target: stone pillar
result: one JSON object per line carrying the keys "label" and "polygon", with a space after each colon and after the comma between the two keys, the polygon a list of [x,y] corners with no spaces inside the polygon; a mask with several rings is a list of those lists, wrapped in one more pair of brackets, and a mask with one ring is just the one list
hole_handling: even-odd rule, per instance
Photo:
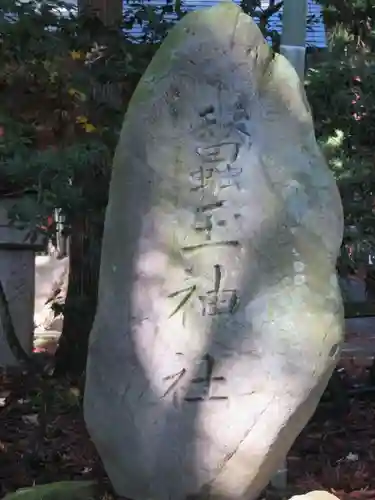
{"label": "stone pillar", "polygon": [[[7,298],[16,333],[23,348],[27,353],[31,355],[33,345],[34,319],[35,275],[35,253],[43,248],[41,241],[31,242],[26,230],[22,230],[9,226],[8,211],[20,200],[14,199],[0,199],[0,280]],[[0,367],[15,366],[17,362],[9,346],[0,319]]]}

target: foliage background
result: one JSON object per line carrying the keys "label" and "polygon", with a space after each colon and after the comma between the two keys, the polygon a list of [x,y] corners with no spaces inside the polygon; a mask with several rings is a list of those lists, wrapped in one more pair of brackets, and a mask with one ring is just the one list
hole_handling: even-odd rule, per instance
{"label": "foliage background", "polygon": [[367,0],[320,0],[328,33],[329,46],[324,59],[308,70],[306,81],[308,97],[312,107],[315,121],[317,138],[338,181],[342,197],[345,217],[345,234],[339,266],[339,271],[343,275],[353,271],[362,271],[370,277],[373,270],[373,254],[375,246],[374,219],[375,210],[374,197],[374,163],[375,157],[373,146],[375,139],[375,60],[374,56],[375,40],[374,20],[375,16],[375,3]]}

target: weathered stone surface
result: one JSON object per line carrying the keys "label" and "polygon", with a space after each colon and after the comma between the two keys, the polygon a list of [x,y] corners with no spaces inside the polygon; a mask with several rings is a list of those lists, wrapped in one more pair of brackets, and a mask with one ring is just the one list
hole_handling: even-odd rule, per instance
{"label": "weathered stone surface", "polygon": [[[8,300],[10,313],[12,317],[16,333],[22,346],[27,353],[31,354],[33,343],[33,334],[34,328],[33,323],[34,301],[34,253],[29,250],[24,250],[12,251],[0,249],[0,279],[2,283]],[[8,343],[2,326],[0,323],[0,366],[2,367],[18,365],[18,361],[14,356]]]}
{"label": "weathered stone surface", "polygon": [[[33,243],[28,240],[26,231],[21,230],[9,225],[9,212],[18,200],[9,198],[0,200],[0,280],[3,286],[16,333],[21,344],[25,351],[30,354],[32,352],[34,327],[33,323],[35,282],[35,253],[40,247],[40,240]],[[0,367],[17,365],[18,361],[13,354],[6,338],[0,319]]]}
{"label": "weathered stone surface", "polygon": [[311,115],[301,83],[291,65],[281,56],[273,56],[256,25],[233,4],[223,3],[213,8],[187,15],[169,35],[143,77],[129,105],[115,159],[103,242],[98,311],[91,335],[85,397],[85,417],[88,428],[118,494],[137,500],[178,500],[198,496],[227,499],[254,498],[267,483],[315,408],[339,355],[343,326],[342,305],[334,267],[342,236],[342,211],[338,190],[316,144]]}

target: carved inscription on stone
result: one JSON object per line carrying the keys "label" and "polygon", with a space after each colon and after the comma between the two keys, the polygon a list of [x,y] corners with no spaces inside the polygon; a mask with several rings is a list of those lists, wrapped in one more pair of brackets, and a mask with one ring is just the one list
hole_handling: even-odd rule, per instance
{"label": "carved inscription on stone", "polygon": [[229,399],[224,389],[226,381],[225,377],[217,375],[215,375],[215,358],[208,353],[206,353],[201,360],[197,376],[192,379],[191,382],[188,394],[184,399],[187,402],[223,401]]}
{"label": "carved inscription on stone", "polygon": [[224,289],[221,287],[222,275],[222,270],[220,264],[214,264],[214,278],[213,289],[209,290],[203,295],[199,295],[199,299],[202,307],[201,312],[202,316],[212,316],[220,314],[234,314],[239,304],[239,298],[236,289]]}
{"label": "carved inscription on stone", "polygon": [[[198,363],[197,372],[194,377],[190,380],[188,393],[183,398],[183,400],[190,403],[199,402],[228,400],[229,398],[225,390],[225,386],[227,381],[225,377],[221,376],[217,373],[216,362],[215,358],[207,352]],[[168,385],[162,397],[164,398],[173,393],[173,399],[176,403],[181,399],[179,391],[182,387],[182,383],[187,374],[187,370],[183,368],[176,373],[164,377],[163,381]]]}
{"label": "carved inscription on stone", "polygon": [[[190,191],[198,196],[198,203],[194,214],[193,227],[196,232],[202,236],[202,243],[184,247],[180,250],[184,252],[199,250],[206,250],[215,245],[222,245],[240,248],[240,242],[236,240],[223,240],[217,241],[213,238],[214,218],[225,205],[226,201],[221,195],[226,193],[228,188],[238,188],[238,183],[243,169],[236,162],[244,141],[224,140],[205,147],[197,147],[196,152],[200,159],[200,167],[190,173]],[[170,294],[169,298],[178,300],[169,317],[173,317],[180,310],[184,321],[186,307],[193,301],[198,301],[200,314],[206,318],[226,314],[234,314],[237,310],[240,303],[238,291],[234,288],[223,287],[223,275],[226,269],[219,263],[213,263],[212,274],[213,279],[211,287],[199,285],[199,279],[191,285]],[[182,400],[189,402],[222,401],[228,399],[228,395],[223,391],[226,380],[215,371],[216,360],[210,353],[206,353],[200,362],[197,374],[190,380],[188,393]],[[168,385],[162,397],[172,394],[175,401],[179,400],[178,391],[183,385],[187,372],[187,368],[182,368],[177,372],[167,376],[163,380]],[[217,225],[222,227],[226,225],[225,217],[215,217]],[[242,216],[238,213],[234,215],[235,222]]]}

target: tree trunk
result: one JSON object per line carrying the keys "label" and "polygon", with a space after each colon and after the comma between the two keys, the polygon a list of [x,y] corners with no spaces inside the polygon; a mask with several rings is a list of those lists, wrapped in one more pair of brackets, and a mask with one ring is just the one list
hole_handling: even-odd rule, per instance
{"label": "tree trunk", "polygon": [[75,377],[80,376],[85,370],[88,346],[88,340],[96,310],[101,247],[104,219],[104,208],[101,212],[87,213],[78,218],[73,222],[70,240],[70,265],[68,290],[64,310],[64,319],[63,328],[56,354],[55,363],[55,376],[62,376],[68,375]]}
{"label": "tree trunk", "polygon": [[97,16],[105,26],[111,26],[120,24],[122,20],[123,10],[123,4],[122,0],[78,0],[78,8],[80,12],[84,12],[87,14],[93,14]]}
{"label": "tree trunk", "polygon": [[[69,279],[67,295],[64,310],[64,317],[63,328],[55,358],[55,376],[71,375],[75,377],[83,374],[86,364],[89,336],[96,311],[102,238],[104,226],[105,211],[108,200],[109,185],[111,173],[111,161],[108,157],[103,163],[86,172],[81,176],[77,176],[73,181],[81,192],[83,205],[80,211],[75,210],[70,226],[71,230],[69,246]],[[119,99],[119,89],[111,84],[106,94],[108,99]],[[98,97],[93,88],[93,98],[97,101]]]}

